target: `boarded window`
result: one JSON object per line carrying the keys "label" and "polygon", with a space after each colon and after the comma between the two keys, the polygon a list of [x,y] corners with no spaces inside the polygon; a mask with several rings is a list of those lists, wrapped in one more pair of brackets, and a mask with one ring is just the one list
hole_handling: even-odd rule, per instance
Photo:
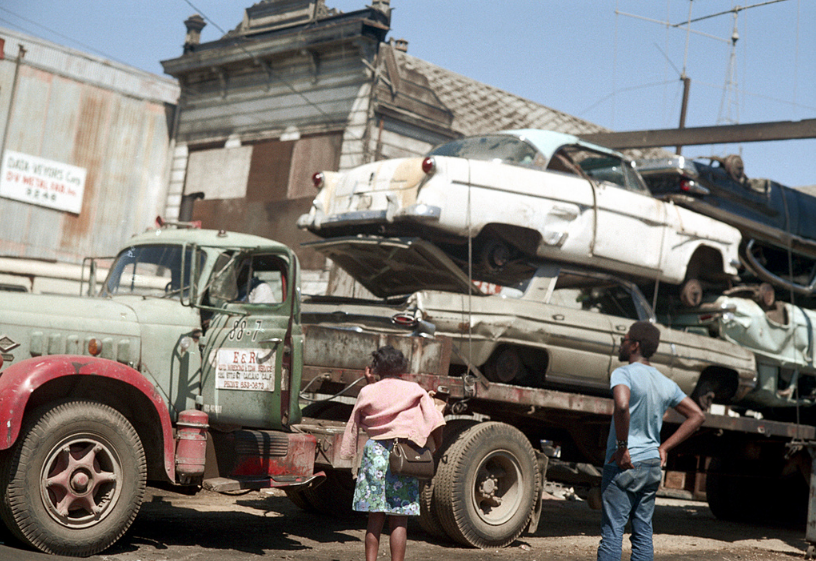
{"label": "boarded window", "polygon": [[221,199],[235,199],[245,197],[247,192],[247,180],[249,176],[252,153],[252,146],[241,146],[233,148],[220,148],[194,151],[190,151],[187,169],[185,189],[185,193],[204,192],[206,200]]}
{"label": "boarded window", "polygon": [[[224,148],[191,151],[185,193],[203,191],[206,198],[195,202],[192,218],[201,221],[204,228],[230,230],[258,235],[281,242],[296,250],[304,268],[322,268],[325,258],[313,250],[299,247],[302,242],[315,239],[310,233],[298,229],[296,225],[297,218],[308,211],[317,192],[310,178],[317,171],[338,169],[342,142],[342,132],[328,134],[303,137],[295,141],[269,140],[230,149]],[[227,155],[234,156],[239,162],[223,160]],[[199,174],[191,179],[192,172]]]}

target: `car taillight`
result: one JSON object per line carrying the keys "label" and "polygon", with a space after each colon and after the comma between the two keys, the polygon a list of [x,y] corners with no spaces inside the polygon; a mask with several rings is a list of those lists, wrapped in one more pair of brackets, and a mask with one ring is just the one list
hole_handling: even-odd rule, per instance
{"label": "car taillight", "polygon": [[319,189],[323,187],[325,180],[325,175],[321,172],[317,172],[312,175],[312,181],[315,187]]}
{"label": "car taillight", "polygon": [[424,173],[429,175],[433,173],[436,169],[436,165],[435,161],[433,157],[427,157],[423,159],[421,166]]}
{"label": "car taillight", "polygon": [[680,182],[680,189],[683,191],[687,192],[691,191],[691,187],[693,186],[693,181],[687,178],[682,178]]}
{"label": "car taillight", "polygon": [[408,327],[413,327],[417,325],[418,321],[414,315],[406,313],[398,313],[391,317],[392,324]]}

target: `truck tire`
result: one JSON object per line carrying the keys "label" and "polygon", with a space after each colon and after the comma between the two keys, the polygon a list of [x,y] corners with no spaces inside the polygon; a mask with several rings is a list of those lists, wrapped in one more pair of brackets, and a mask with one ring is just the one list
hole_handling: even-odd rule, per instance
{"label": "truck tire", "polygon": [[713,458],[709,464],[706,480],[706,494],[710,509],[717,518],[723,520],[781,525],[800,527],[807,523],[809,481],[795,470],[789,474],[781,463],[753,460],[736,460],[729,458]]}
{"label": "truck tire", "polygon": [[326,479],[317,486],[297,489],[285,489],[286,496],[297,506],[305,511],[338,518],[345,518],[355,514],[352,503],[355,486],[355,482],[349,470],[325,469]]}
{"label": "truck tire", "polygon": [[144,497],[146,477],[146,462],[143,447],[136,431],[124,416],[109,406],[84,400],[52,404],[35,411],[24,425],[20,435],[0,471],[0,491],[3,495],[0,505],[0,518],[18,539],[46,553],[75,556],[90,556],[108,548],[122,536],[136,517]]}
{"label": "truck tire", "polygon": [[452,444],[440,462],[434,482],[434,500],[437,506],[436,513],[446,533],[458,543],[480,548],[503,547],[513,542],[526,528],[531,518],[540,491],[535,452],[527,439],[521,432],[507,424],[496,422],[483,422],[461,433]]}
{"label": "truck tire", "polygon": [[[422,529],[431,536],[438,539],[450,538],[442,526],[437,511],[438,507],[433,497],[436,477],[430,481],[421,482],[419,502],[420,506],[419,524]],[[461,433],[474,425],[475,421],[464,419],[455,419],[447,422],[443,430],[443,443],[441,449],[434,454],[438,469],[440,458],[444,457],[448,449]]]}
{"label": "truck tire", "polygon": [[[741,497],[741,493],[735,477],[729,473],[730,469],[729,462],[721,458],[712,458],[706,474],[706,498],[710,509],[716,518],[721,520],[736,521],[742,519],[745,507],[749,506]],[[748,497],[751,493],[745,493]]]}
{"label": "truck tire", "polygon": [[420,506],[420,515],[418,521],[421,528],[432,537],[438,539],[446,539],[448,536],[443,528],[436,511],[436,504],[433,499],[433,488],[434,490],[433,480],[420,483],[420,494],[419,498]]}
{"label": "truck tire", "polygon": [[306,488],[303,492],[306,501],[319,513],[333,517],[344,518],[354,514],[352,502],[355,488],[355,482],[350,471],[344,470],[326,469],[326,480],[318,486]]}

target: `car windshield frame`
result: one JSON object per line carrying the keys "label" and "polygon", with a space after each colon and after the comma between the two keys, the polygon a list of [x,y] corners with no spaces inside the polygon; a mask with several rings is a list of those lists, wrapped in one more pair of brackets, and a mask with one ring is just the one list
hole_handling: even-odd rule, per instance
{"label": "car windshield frame", "polygon": [[486,161],[544,170],[548,159],[531,143],[515,136],[503,134],[495,134],[457,139],[438,146],[429,152],[426,156],[443,156]]}

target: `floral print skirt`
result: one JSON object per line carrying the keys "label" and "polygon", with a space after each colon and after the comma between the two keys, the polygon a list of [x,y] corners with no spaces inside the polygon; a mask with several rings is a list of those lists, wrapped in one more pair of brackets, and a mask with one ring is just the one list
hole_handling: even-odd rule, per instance
{"label": "floral print skirt", "polygon": [[393,440],[378,440],[369,439],[365,444],[360,468],[358,472],[353,501],[353,510],[363,512],[383,512],[388,514],[408,516],[419,516],[420,512],[419,503],[419,482],[417,478],[392,474],[389,468],[389,460],[390,450],[393,446]]}

